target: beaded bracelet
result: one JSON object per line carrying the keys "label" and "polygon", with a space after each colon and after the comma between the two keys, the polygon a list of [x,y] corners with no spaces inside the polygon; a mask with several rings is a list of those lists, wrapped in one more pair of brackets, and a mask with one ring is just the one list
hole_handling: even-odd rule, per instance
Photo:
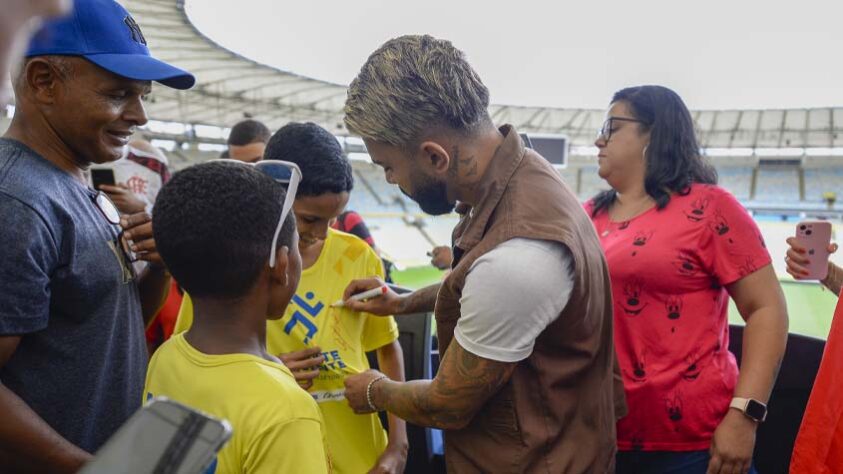
{"label": "beaded bracelet", "polygon": [[387,378],[389,378],[385,375],[381,375],[368,383],[366,391],[366,398],[370,409],[374,412],[380,412],[374,404],[372,398],[372,391],[373,385],[377,382]]}

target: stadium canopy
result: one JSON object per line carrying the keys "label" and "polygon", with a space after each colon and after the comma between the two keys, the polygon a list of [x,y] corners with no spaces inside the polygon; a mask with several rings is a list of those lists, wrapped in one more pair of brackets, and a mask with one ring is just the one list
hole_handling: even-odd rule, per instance
{"label": "stadium canopy", "polygon": [[[184,8],[185,0],[122,0],[124,4],[140,24],[154,54],[196,74],[198,82],[193,90],[183,92],[157,87],[150,98],[148,108],[150,118],[161,121],[229,127],[248,114],[276,128],[290,121],[314,121],[337,135],[349,135],[342,122],[342,110],[346,95],[346,86],[295,74],[256,62],[223,47],[204,35],[190,22]],[[703,148],[843,148],[843,108],[827,108],[763,110],[715,110],[693,111]],[[590,146],[604,118],[604,110],[492,105],[489,109],[495,123],[513,123],[519,131],[567,135],[573,146]]]}

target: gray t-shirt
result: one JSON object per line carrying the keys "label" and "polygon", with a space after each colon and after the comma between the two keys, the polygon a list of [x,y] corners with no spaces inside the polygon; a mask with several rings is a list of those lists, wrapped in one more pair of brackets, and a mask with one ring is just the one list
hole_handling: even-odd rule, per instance
{"label": "gray t-shirt", "polygon": [[21,341],[8,363],[0,369],[0,382],[19,396],[55,430],[73,443],[90,452],[95,451],[141,404],[147,358],[138,290],[133,272],[117,242],[119,228],[109,224],[95,204],[95,192],[20,143],[0,138],[0,310],[0,335],[21,335]]}

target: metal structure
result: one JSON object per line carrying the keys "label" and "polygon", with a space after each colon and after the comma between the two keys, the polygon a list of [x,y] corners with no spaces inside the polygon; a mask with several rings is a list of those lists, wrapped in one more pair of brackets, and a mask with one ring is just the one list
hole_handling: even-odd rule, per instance
{"label": "metal structure", "polygon": [[[247,114],[266,122],[273,130],[290,121],[314,121],[340,136],[348,134],[342,123],[342,110],[346,95],[346,86],[303,76],[258,63],[223,47],[201,33],[189,20],[184,7],[185,0],[121,0],[140,24],[154,54],[195,74],[198,80],[195,88],[185,92],[156,87],[147,106],[150,118],[158,120],[229,127]],[[843,108],[816,108],[777,110],[721,110],[693,111],[703,148],[828,148],[843,147]],[[570,138],[572,146],[590,146],[603,120],[604,110],[527,107],[507,105],[491,105],[490,112],[495,123],[511,123],[521,132],[564,134]]]}

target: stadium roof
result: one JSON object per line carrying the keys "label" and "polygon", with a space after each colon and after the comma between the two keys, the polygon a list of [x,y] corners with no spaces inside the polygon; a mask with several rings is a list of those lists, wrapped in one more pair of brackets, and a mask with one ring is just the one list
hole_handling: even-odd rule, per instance
{"label": "stadium roof", "polygon": [[[156,120],[229,127],[248,114],[276,128],[290,121],[313,121],[340,135],[348,135],[342,123],[342,109],[346,94],[346,86],[303,76],[258,63],[222,47],[201,33],[190,21],[184,10],[185,0],[122,0],[141,26],[154,54],[195,74],[198,82],[195,88],[184,92],[156,86],[148,104],[149,117]],[[843,148],[843,108],[829,108],[766,110],[719,110],[693,111],[703,148]],[[604,109],[574,109],[492,105],[489,110],[495,123],[512,123],[521,132],[567,134],[573,146],[590,146],[604,118]]]}

